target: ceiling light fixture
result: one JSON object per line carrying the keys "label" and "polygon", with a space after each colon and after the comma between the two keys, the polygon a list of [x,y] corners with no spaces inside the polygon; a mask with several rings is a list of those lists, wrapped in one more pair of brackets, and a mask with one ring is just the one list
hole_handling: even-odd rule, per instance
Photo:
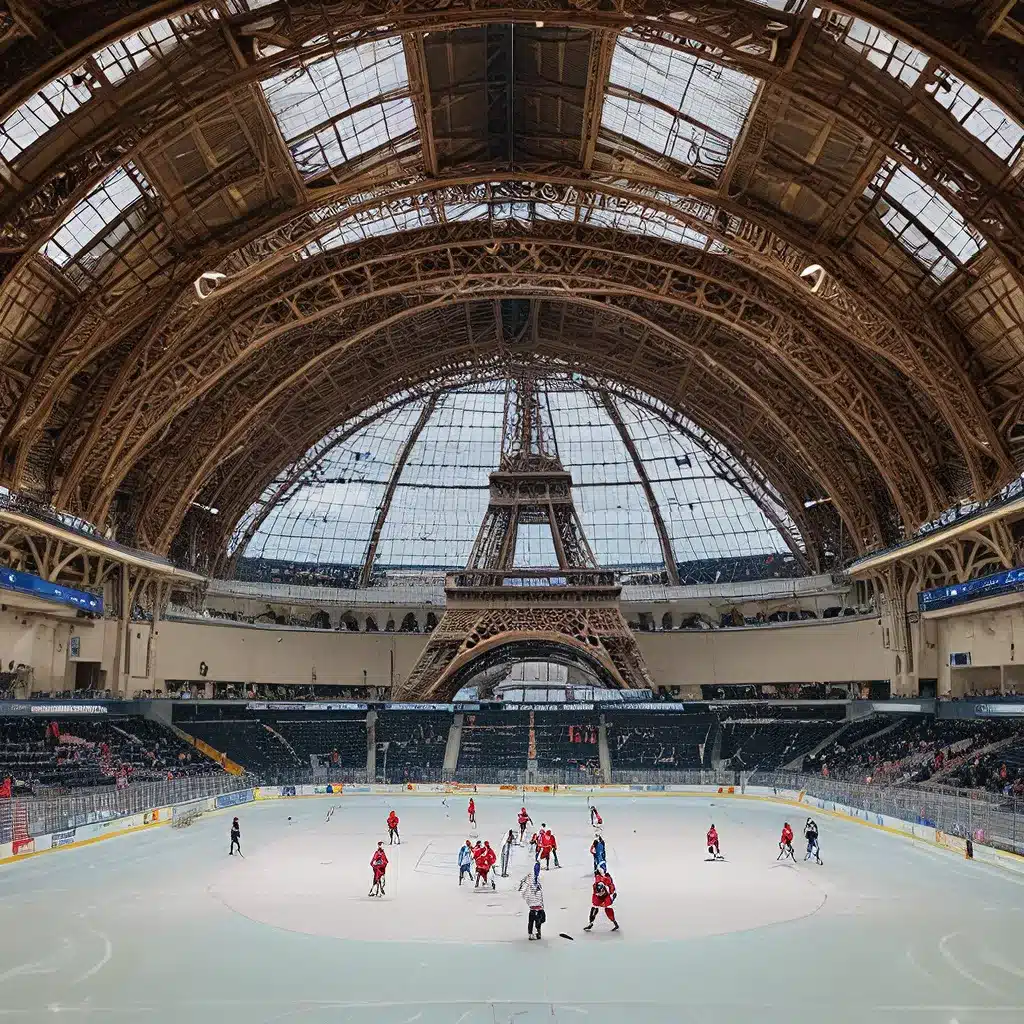
{"label": "ceiling light fixture", "polygon": [[813,264],[804,268],[800,273],[800,277],[808,281],[812,294],[819,291],[824,281],[825,275],[825,271],[823,267],[817,264]]}
{"label": "ceiling light fixture", "polygon": [[[220,272],[210,271],[201,274],[194,282],[194,288],[199,299],[204,300],[208,298],[216,288],[216,283],[226,278],[226,274]],[[204,282],[210,282],[212,286],[208,290],[204,290],[203,285]]]}

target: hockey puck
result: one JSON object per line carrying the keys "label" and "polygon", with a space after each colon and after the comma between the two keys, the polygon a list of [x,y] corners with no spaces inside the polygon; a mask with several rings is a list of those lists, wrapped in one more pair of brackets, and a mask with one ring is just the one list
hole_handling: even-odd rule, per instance
{"label": "hockey puck", "polygon": [[572,941],[574,941],[574,937],[566,933],[559,933],[560,937]]}

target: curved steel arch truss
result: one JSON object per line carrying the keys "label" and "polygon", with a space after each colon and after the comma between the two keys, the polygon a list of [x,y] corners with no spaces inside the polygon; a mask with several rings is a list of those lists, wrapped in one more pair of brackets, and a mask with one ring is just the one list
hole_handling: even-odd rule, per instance
{"label": "curved steel arch truss", "polygon": [[[738,354],[751,344],[750,358],[777,364],[765,371],[782,373],[803,385],[857,442],[885,479],[900,518],[907,525],[943,508],[943,497],[935,489],[942,459],[938,448],[927,454],[933,435],[923,427],[929,415],[926,401],[917,411],[909,400],[909,385],[895,371],[868,373],[849,342],[801,313],[782,308],[776,296],[740,268],[704,254],[689,267],[668,247],[645,239],[642,252],[630,251],[630,239],[595,230],[568,240],[509,234],[496,248],[491,234],[454,243],[450,233],[427,230],[375,242],[380,255],[368,256],[375,243],[305,261],[284,276],[269,297],[266,281],[260,306],[244,293],[219,308],[188,350],[165,354],[162,360],[148,364],[140,387],[113,400],[117,382],[105,399],[113,414],[109,423],[97,421],[64,474],[61,499],[69,502],[88,468],[100,466],[106,484],[88,513],[101,519],[120,476],[181,411],[233,374],[243,379],[247,362],[274,360],[270,350],[292,345],[291,332],[331,333],[339,338],[330,350],[321,348],[314,360],[353,343],[347,332],[363,337],[374,330],[377,305],[400,295],[399,303],[424,305],[486,293],[582,296],[613,302],[626,316],[660,326],[667,336],[680,333],[677,318],[689,318],[696,337],[706,337],[709,356],[728,344]],[[915,482],[924,503],[912,506],[899,488]],[[117,372],[121,381],[128,377],[132,362],[122,359]],[[835,397],[837,385],[849,404],[843,408]],[[186,393],[179,387],[182,377],[192,382]],[[250,404],[248,415],[255,415],[259,406]]]}
{"label": "curved steel arch truss", "polygon": [[[138,34],[155,16],[141,0],[113,9],[84,0],[73,13],[25,0],[6,31],[0,121],[0,388],[2,479],[168,551],[198,494],[239,516],[244,502],[336,424],[401,391],[493,371],[512,355],[588,372],[686,413],[783,496],[816,553],[835,547],[833,507],[856,551],[897,538],[966,496],[984,498],[1009,480],[1024,452],[1024,84],[1024,30],[1007,4],[943,12],[922,0],[877,5],[861,0],[781,12],[759,1],[566,3],[561,0],[307,4],[160,5],[160,31]],[[398,100],[410,106],[402,126],[310,169],[296,157],[295,141],[323,116],[334,126],[346,111],[329,107],[293,132],[260,84],[320,60],[370,53],[379,44],[401,55],[388,80],[353,100],[363,112]],[[735,133],[686,95],[668,105],[648,80],[622,78],[635,55],[645,68],[685,61],[712,80],[744,81],[742,100],[709,86],[710,108],[739,104]],[[649,101],[714,144],[713,161],[605,112]],[[532,301],[531,333],[512,342],[490,306],[506,297]],[[833,505],[801,508],[825,493]]]}

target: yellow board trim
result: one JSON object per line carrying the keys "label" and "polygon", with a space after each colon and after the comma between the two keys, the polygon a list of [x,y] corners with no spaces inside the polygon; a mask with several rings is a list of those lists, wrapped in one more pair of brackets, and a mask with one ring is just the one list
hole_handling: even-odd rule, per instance
{"label": "yellow board trim", "polygon": [[[812,806],[802,800],[806,791],[801,791],[796,800],[775,796],[729,792],[723,786],[723,792],[707,791],[666,792],[662,791],[600,791],[600,787],[582,787],[578,790],[564,789],[546,794],[542,792],[533,795],[584,795],[583,791],[596,788],[602,797],[712,798],[717,797],[756,801],[801,808]],[[173,817],[162,820],[129,827],[63,845],[0,859],[0,865],[22,862],[41,855],[90,845],[109,839],[123,836],[143,830],[171,824]],[[816,813],[859,824],[896,836],[922,843],[930,848],[961,856],[957,851],[906,831],[837,811],[814,807]],[[273,797],[252,801],[258,803],[305,798],[337,797],[346,795],[363,796],[382,795],[370,793],[342,793],[303,794],[292,797]],[[992,847],[984,847],[999,857],[1024,863],[1024,856]],[[430,797],[444,794],[404,790],[393,795]],[[217,814],[235,809],[236,804],[229,807],[212,809],[203,814]],[[503,793],[486,793],[482,796],[503,796]]]}

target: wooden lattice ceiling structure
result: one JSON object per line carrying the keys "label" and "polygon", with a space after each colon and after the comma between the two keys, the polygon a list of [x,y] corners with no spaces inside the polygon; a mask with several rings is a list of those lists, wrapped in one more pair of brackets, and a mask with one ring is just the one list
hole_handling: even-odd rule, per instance
{"label": "wooden lattice ceiling structure", "polygon": [[[0,278],[1,482],[115,529],[121,540],[211,565],[241,514],[322,435],[386,397],[486,373],[510,358],[581,369],[683,412],[786,499],[817,563],[825,550],[865,551],[908,534],[962,497],[988,497],[1018,473],[1024,451],[1024,75],[1024,15],[1020,3],[905,0],[817,7],[802,0],[434,2],[336,4],[226,0],[204,4],[11,0],[0,18]],[[510,331],[508,308],[529,310]]]}

